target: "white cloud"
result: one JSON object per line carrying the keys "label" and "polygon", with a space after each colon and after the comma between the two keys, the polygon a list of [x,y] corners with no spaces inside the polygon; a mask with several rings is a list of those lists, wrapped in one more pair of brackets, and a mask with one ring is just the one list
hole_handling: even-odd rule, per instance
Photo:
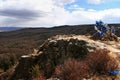
{"label": "white cloud", "polygon": [[[50,14],[50,11],[51,13],[54,7],[54,2],[51,0],[7,0],[5,1],[0,1],[0,17],[3,19],[0,19],[0,26],[5,26],[3,25],[8,26],[31,26],[29,27],[36,25],[34,26],[50,25],[49,17],[50,18],[51,18],[49,14]],[[26,20],[25,20],[25,16],[27,18],[31,18]],[[41,14],[42,11],[42,15],[43,15],[45,16],[40,16]],[[46,19],[46,22],[44,20]],[[34,14],[32,13],[35,13],[35,15]],[[46,17],[48,18],[47,20]],[[26,12],[26,16],[25,14]],[[35,18],[34,16],[35,16],[36,16]],[[34,18],[33,20],[33,16]]]}
{"label": "white cloud", "polygon": [[76,4],[72,5],[67,9],[72,10],[85,10],[85,9]]}
{"label": "white cloud", "polygon": [[72,3],[76,1],[77,0],[54,0],[56,5],[63,6],[63,5]]}
{"label": "white cloud", "polygon": [[74,0],[56,0],[59,2],[67,4],[65,3],[72,3],[76,1]]}
{"label": "white cloud", "polygon": [[97,5],[102,3],[104,1],[102,0],[87,0],[88,3],[91,4]]}
{"label": "white cloud", "polygon": [[78,22],[76,23],[72,23],[75,24],[91,24],[92,23],[93,25],[96,20],[102,20],[107,23],[120,23],[120,9],[109,9],[98,11],[91,9],[87,10],[81,10],[80,12],[80,10],[72,12],[71,15],[72,15],[75,22]]}
{"label": "white cloud", "polygon": [[98,13],[103,15],[101,15],[102,17],[102,19],[108,23],[120,23],[120,9],[118,8],[114,9],[110,9],[101,11]]}
{"label": "white cloud", "polygon": [[10,9],[8,8],[15,9],[24,9],[37,10],[47,11],[51,11],[52,8],[54,3],[53,2],[52,0],[5,0],[7,1],[3,1],[0,3],[1,5],[0,9]]}
{"label": "white cloud", "polygon": [[[45,27],[49,26],[66,25],[72,25],[83,24],[87,24],[94,23],[96,19],[97,20],[101,20],[100,19],[108,23],[115,22],[120,22],[120,9],[109,9],[98,11],[97,11],[93,9],[89,9],[87,10],[83,8],[78,5],[75,5],[71,6],[71,9],[75,9],[71,12],[70,12],[63,7],[65,6],[54,5],[57,3],[53,1],[55,0],[7,0],[5,1],[1,1],[0,14],[0,26],[14,26],[31,27]],[[75,0],[72,1],[68,0],[61,0],[60,2],[65,4],[69,3],[68,4],[75,1]],[[29,13],[29,15],[25,15]],[[22,14],[23,13],[25,14]],[[42,15],[44,16],[41,16]]]}

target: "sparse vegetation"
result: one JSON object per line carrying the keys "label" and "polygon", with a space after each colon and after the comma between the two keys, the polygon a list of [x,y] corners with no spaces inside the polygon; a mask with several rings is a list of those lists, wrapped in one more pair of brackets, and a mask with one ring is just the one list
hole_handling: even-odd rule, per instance
{"label": "sparse vegetation", "polygon": [[113,58],[110,56],[109,55],[109,51],[104,49],[103,50],[101,49],[99,50],[97,50],[87,55],[86,61],[91,70],[91,71],[94,75],[95,73],[104,74],[108,74],[108,71],[113,71],[119,69],[118,65],[119,65],[117,61]]}
{"label": "sparse vegetation", "polygon": [[[88,77],[94,80],[104,80],[104,79],[108,80],[112,80],[112,77],[110,76],[108,76],[108,71],[113,71],[119,69],[117,61],[113,58],[112,58],[108,55],[109,51],[100,49],[101,50],[96,50],[95,52],[89,53],[84,61],[78,60],[80,61],[73,59],[69,59],[64,62],[64,64],[57,66],[55,72],[55,76],[61,79],[62,80],[82,80],[84,78],[88,78]],[[95,77],[94,75],[99,75],[99,76]],[[98,77],[101,76],[103,77]]]}
{"label": "sparse vegetation", "polygon": [[32,67],[31,73],[33,77],[34,78],[39,77],[41,73],[39,67],[39,65],[36,65]]}
{"label": "sparse vegetation", "polygon": [[57,66],[55,72],[56,77],[57,77],[61,80],[81,80],[81,79],[89,76],[89,70],[90,70],[88,66],[85,62],[81,61],[78,61],[74,59],[69,59],[65,61],[64,64]]}
{"label": "sparse vegetation", "polygon": [[5,71],[10,68],[10,67],[16,63],[17,59],[15,54],[11,54],[7,53],[9,54],[1,54],[0,59],[0,68],[4,70]]}
{"label": "sparse vegetation", "polygon": [[33,80],[45,80],[45,78],[42,72],[40,71],[38,63],[37,65],[33,66],[31,72],[30,72],[32,76]]}

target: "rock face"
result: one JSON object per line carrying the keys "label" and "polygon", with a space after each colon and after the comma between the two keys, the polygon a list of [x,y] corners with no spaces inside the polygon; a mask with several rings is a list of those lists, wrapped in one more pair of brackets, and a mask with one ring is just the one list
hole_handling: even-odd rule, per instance
{"label": "rock face", "polygon": [[66,35],[62,36],[57,36],[50,38],[41,45],[38,50],[38,54],[36,56],[36,54],[29,56],[22,56],[18,65],[16,68],[16,69],[13,75],[10,80],[17,80],[21,79],[26,80],[31,80],[32,76],[30,73],[30,71],[32,67],[33,66],[37,64],[39,65],[41,72],[42,70],[47,78],[51,77],[51,76],[53,73],[56,66],[63,63],[64,61],[65,60],[69,58],[81,59],[85,59],[84,58],[89,52],[93,51],[98,48],[103,48],[100,46],[105,46],[104,44],[95,42],[96,41],[91,40],[88,38],[84,36],[79,36],[71,35],[67,36]]}
{"label": "rock face", "polygon": [[42,70],[46,71],[45,72],[45,75],[48,77],[50,77],[52,73],[54,70],[55,66],[63,63],[65,59],[72,57],[73,58],[79,59],[84,58],[87,53],[88,53],[88,48],[87,50],[88,46],[86,45],[87,43],[85,41],[81,40],[74,39],[70,39],[69,41],[62,40],[54,41],[49,41],[47,44],[40,48],[40,51],[43,47],[43,54],[40,54],[42,55],[37,58],[39,59],[37,63],[40,65],[41,65]]}
{"label": "rock face", "polygon": [[26,56],[22,56],[20,60],[19,59],[19,63],[17,67],[16,68],[14,73],[10,79],[11,80],[20,80],[18,79],[23,80],[29,80],[33,77],[32,76],[30,72],[33,66],[34,64],[35,66],[35,63],[36,57],[27,55]]}

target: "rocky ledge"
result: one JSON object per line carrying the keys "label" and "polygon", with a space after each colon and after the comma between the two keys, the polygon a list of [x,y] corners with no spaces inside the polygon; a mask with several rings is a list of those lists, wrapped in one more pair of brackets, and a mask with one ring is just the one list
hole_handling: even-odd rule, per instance
{"label": "rocky ledge", "polygon": [[115,46],[107,44],[104,42],[91,40],[89,36],[88,37],[81,35],[58,35],[53,37],[52,37],[47,40],[40,46],[35,54],[30,55],[26,55],[22,56],[19,62],[19,63],[16,68],[14,73],[10,79],[11,80],[20,80],[18,79],[27,80],[31,80],[32,76],[30,72],[32,67],[37,64],[39,65],[40,69],[45,75],[48,78],[50,78],[54,71],[56,66],[63,63],[66,59],[71,58],[80,59],[84,59],[88,53],[89,53],[95,50],[96,49],[102,49],[106,48],[106,49],[110,50],[115,53],[119,53],[120,51],[118,47],[120,47],[120,44],[116,44],[117,48]]}

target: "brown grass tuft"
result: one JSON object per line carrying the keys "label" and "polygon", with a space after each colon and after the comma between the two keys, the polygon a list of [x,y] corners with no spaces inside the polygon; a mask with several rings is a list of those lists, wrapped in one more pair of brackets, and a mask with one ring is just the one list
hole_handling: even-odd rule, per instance
{"label": "brown grass tuft", "polygon": [[86,63],[82,61],[78,61],[73,59],[69,59],[65,61],[63,65],[57,66],[55,72],[55,76],[59,78],[61,80],[80,80],[85,77],[88,77],[89,75],[89,68]]}
{"label": "brown grass tuft", "polygon": [[110,71],[117,70],[118,68],[118,64],[116,60],[110,56],[109,55],[108,53],[110,52],[104,49],[104,50],[99,49],[101,50],[96,50],[96,51],[91,53],[87,55],[86,61],[88,65],[91,70],[91,71],[94,75],[96,73],[103,74],[107,74],[109,70]]}

